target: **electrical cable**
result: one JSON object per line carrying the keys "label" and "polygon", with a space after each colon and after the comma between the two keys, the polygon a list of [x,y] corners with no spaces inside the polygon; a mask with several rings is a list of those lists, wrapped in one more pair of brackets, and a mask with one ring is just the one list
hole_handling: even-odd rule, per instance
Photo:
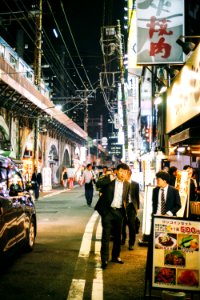
{"label": "electrical cable", "polygon": [[56,20],[54,15],[50,4],[48,0],[47,1],[47,3],[49,7],[49,9],[51,13],[53,18],[58,30],[64,45],[66,50],[73,65],[80,80],[85,89],[86,91],[87,89],[87,88],[82,78],[81,77],[79,72],[77,68],[69,51],[65,41],[63,37],[62,33]]}
{"label": "electrical cable", "polygon": [[[69,74],[66,70],[63,65],[60,61],[59,57],[46,33],[46,32],[43,27],[43,31],[45,38],[46,36],[47,43],[50,49],[50,52],[54,53],[54,55],[53,57],[56,57],[57,61],[59,64],[58,69],[56,70],[52,68],[52,64],[50,62],[52,58],[52,56],[49,55],[50,60],[47,60],[46,57],[47,55],[45,54],[49,52],[43,51],[43,56],[46,60],[50,67],[53,73],[56,73],[58,78],[59,78],[60,72],[60,68],[62,68],[62,69],[71,82],[73,86],[77,89],[77,87],[73,81]],[[28,11],[23,2],[20,0],[23,7],[26,12],[28,13]],[[63,90],[67,91],[64,84],[62,83],[59,84],[61,85]],[[35,30],[31,27],[29,21],[28,24],[31,29],[34,34],[35,32]],[[20,7],[17,4],[18,8]],[[35,42],[32,39],[33,43]],[[60,87],[59,85],[58,90]],[[54,62],[53,65],[54,67]],[[54,85],[55,87],[55,82]]]}
{"label": "electrical cable", "polygon": [[60,3],[61,3],[61,7],[64,15],[65,16],[65,20],[67,24],[70,34],[74,44],[76,50],[80,61],[81,65],[82,66],[87,79],[92,90],[94,89],[90,80],[87,73],[85,68],[81,57],[79,53],[79,51],[76,44],[74,37],[72,33],[71,28],[68,21],[64,8],[62,0]]}
{"label": "electrical cable", "polygon": [[[55,56],[60,65],[57,71],[54,71],[56,70],[52,68],[51,64],[44,53],[46,53],[47,52],[43,52],[43,56],[46,60],[48,64],[49,64],[52,71],[52,72],[57,74],[57,78],[58,76],[59,78],[60,72],[59,68],[61,67],[66,74],[69,79],[75,88],[77,89],[77,87],[68,73],[64,67],[61,63],[58,55],[54,49],[51,42],[49,42],[50,41],[44,29],[43,30],[44,34],[45,32],[46,38],[47,40],[48,38],[48,43],[49,46],[54,53],[54,58]],[[19,24],[21,28],[22,28],[29,38],[34,45],[35,47],[35,42],[32,37],[28,32],[26,29],[16,16],[14,15],[14,16],[16,20]],[[22,12],[24,16],[24,19],[27,19],[24,13],[24,11],[27,12],[28,14],[28,11],[23,2],[21,0],[21,3],[24,9]],[[27,22],[29,27],[34,34],[35,32],[35,31],[32,26],[31,28],[30,22]],[[10,7],[7,2],[5,3],[8,8],[12,14],[14,14],[11,8]],[[61,84],[64,90],[65,88],[64,83],[63,85],[61,82],[60,86]],[[21,9],[20,8],[17,2],[16,4],[19,9]],[[60,87],[59,85],[58,90]]]}

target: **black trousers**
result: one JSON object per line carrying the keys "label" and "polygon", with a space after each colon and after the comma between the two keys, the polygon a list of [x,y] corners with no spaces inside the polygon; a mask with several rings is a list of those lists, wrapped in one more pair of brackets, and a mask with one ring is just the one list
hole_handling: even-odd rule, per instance
{"label": "black trousers", "polygon": [[37,200],[39,197],[40,189],[40,185],[39,184],[35,184],[34,191],[35,199]]}
{"label": "black trousers", "polygon": [[136,212],[132,203],[129,203],[126,208],[127,216],[123,219],[122,230],[122,241],[126,241],[126,235],[127,237],[126,228],[128,224],[129,236],[129,246],[134,246],[135,241],[136,237]]}
{"label": "black trousers", "polygon": [[109,260],[109,247],[111,232],[113,237],[113,238],[112,259],[116,259],[120,256],[121,246],[121,231],[123,216],[123,210],[121,209],[114,209],[110,208],[109,212],[105,215],[102,216],[102,230],[101,251],[101,260],[104,262]]}
{"label": "black trousers", "polygon": [[94,189],[93,188],[93,184],[85,184],[85,196],[87,204],[88,205],[90,206],[92,204],[93,196]]}

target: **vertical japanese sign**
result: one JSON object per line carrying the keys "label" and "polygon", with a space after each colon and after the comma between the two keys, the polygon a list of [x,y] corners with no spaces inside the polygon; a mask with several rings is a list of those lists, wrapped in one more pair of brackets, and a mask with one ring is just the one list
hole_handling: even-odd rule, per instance
{"label": "vertical japanese sign", "polygon": [[173,63],[178,63],[183,62],[183,53],[182,49],[176,42],[179,36],[184,35],[184,1],[180,0],[154,0],[150,1],[146,0],[138,0],[137,3],[137,63],[140,64]]}
{"label": "vertical japanese sign", "polygon": [[190,186],[190,182],[187,171],[182,171],[178,170],[176,178],[175,187],[175,188],[179,190],[179,192],[181,200],[181,208],[177,213],[177,217],[182,217],[185,215],[188,219],[189,211],[189,197],[190,191],[189,193]]}
{"label": "vertical japanese sign", "polygon": [[176,218],[170,218],[154,217],[153,232],[154,237],[153,241],[153,259],[152,282],[153,287],[174,289],[195,291],[199,291],[200,287],[200,254],[199,249],[200,227],[200,223],[196,221],[185,220]]}

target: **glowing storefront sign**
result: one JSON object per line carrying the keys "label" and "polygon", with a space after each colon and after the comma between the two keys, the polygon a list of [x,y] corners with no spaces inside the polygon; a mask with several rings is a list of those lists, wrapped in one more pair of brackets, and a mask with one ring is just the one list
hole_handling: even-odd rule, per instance
{"label": "glowing storefront sign", "polygon": [[192,221],[174,218],[170,218],[154,217],[153,228],[153,257],[152,280],[152,287],[163,288],[195,291],[199,291],[200,281],[200,254],[199,250],[200,234],[200,225],[198,221]]}
{"label": "glowing storefront sign", "polygon": [[199,114],[200,114],[200,96],[199,98],[200,92],[200,72],[199,68],[200,62],[200,44],[195,51],[190,57],[185,65],[177,76],[175,81],[171,86],[167,93],[167,123],[166,129],[167,133],[168,133],[182,124]]}
{"label": "glowing storefront sign", "polygon": [[137,0],[137,63],[139,64],[172,63],[183,62],[183,54],[182,49],[176,42],[179,36],[184,35],[184,1],[180,0],[155,0],[151,1]]}

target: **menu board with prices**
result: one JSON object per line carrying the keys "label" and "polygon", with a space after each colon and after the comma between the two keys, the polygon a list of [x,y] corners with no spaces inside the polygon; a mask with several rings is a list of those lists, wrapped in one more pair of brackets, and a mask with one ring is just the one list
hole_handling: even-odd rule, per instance
{"label": "menu board with prices", "polygon": [[154,217],[153,222],[153,252],[152,287],[173,289],[193,291],[200,291],[200,254],[199,249],[200,227],[200,222],[174,218],[158,217]]}

